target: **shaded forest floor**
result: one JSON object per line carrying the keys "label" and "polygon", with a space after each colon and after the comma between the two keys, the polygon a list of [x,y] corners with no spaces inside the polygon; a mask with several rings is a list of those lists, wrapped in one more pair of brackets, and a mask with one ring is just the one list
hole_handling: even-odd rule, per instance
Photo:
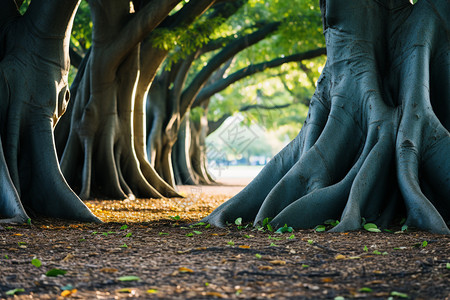
{"label": "shaded forest floor", "polygon": [[[349,298],[386,299],[450,299],[450,237],[415,231],[399,233],[374,233],[363,231],[338,234],[320,233],[310,230],[301,230],[282,234],[231,225],[225,229],[189,225],[205,216],[240,188],[183,187],[186,199],[119,201],[90,201],[86,203],[105,224],[71,224],[46,220],[33,220],[33,224],[16,226],[0,225],[0,298],[13,297],[14,288],[17,299],[54,299],[62,296],[83,299],[147,298],[174,299],[212,299],[216,298],[337,299]],[[65,270],[66,274],[53,277],[45,274],[52,269]]]}

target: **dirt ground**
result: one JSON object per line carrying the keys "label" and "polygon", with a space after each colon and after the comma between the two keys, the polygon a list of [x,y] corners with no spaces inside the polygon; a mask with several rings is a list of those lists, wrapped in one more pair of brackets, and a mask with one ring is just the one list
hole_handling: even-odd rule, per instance
{"label": "dirt ground", "polygon": [[[33,220],[32,225],[0,225],[0,299],[14,297],[18,299],[52,299],[66,297],[82,299],[152,298],[163,299],[264,299],[268,298],[285,299],[450,299],[450,237],[418,231],[397,233],[360,231],[340,234],[320,233],[313,230],[298,230],[283,234],[232,225],[225,229],[209,228],[205,225],[190,226],[243,187],[239,185],[222,187],[180,187],[185,199],[141,199],[134,201],[88,201],[87,205],[106,223],[100,224],[72,224],[47,220]],[[52,269],[67,271],[64,275],[54,276],[45,275]]]}

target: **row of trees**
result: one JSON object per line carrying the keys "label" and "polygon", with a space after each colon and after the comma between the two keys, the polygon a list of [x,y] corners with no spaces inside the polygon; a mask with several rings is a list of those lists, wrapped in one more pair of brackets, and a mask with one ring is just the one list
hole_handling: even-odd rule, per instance
{"label": "row of trees", "polygon": [[[98,197],[119,198],[179,196],[175,190],[175,169],[179,181],[194,183],[206,181],[204,137],[207,130],[205,122],[188,122],[191,109],[201,107],[206,111],[212,95],[223,90],[232,83],[268,68],[273,68],[288,62],[305,60],[323,55],[325,50],[311,40],[321,40],[319,33],[320,17],[311,0],[302,4],[304,15],[277,0],[271,8],[263,1],[218,1],[214,0],[188,1],[159,1],[155,0],[115,1],[93,0],[82,2],[75,20],[74,30],[70,35],[79,1],[63,1],[58,5],[37,0],[29,1],[2,0],[7,8],[1,17],[4,25],[2,63],[4,70],[8,69],[7,61],[16,73],[15,46],[25,53],[39,52],[25,66],[35,66],[37,70],[26,69],[28,78],[19,79],[22,85],[30,86],[29,95],[19,96],[12,92],[11,82],[19,81],[5,77],[2,91],[6,99],[17,97],[29,104],[29,98],[42,98],[36,94],[46,86],[37,81],[61,82],[56,89],[57,98],[43,104],[51,121],[47,126],[46,138],[29,138],[29,131],[42,131],[40,123],[31,130],[24,130],[18,119],[26,118],[26,113],[11,108],[15,101],[2,101],[2,142],[6,143],[2,173],[2,206],[0,213],[7,221],[28,219],[24,206],[28,212],[67,218],[95,220],[73,191],[83,199]],[[27,49],[12,39],[16,27],[21,29],[21,37],[35,39],[42,38],[40,48]],[[60,59],[58,75],[46,76],[38,69],[49,60],[40,53]],[[252,64],[236,58],[240,54],[245,58],[245,50],[256,45],[260,46],[252,51],[261,52],[260,64]],[[67,83],[69,68],[69,55],[77,72],[69,91]],[[42,18],[46,27],[38,28],[33,19],[35,10],[46,11]],[[284,48],[277,48],[280,52],[263,50],[271,43],[284,43]],[[181,132],[182,139],[172,165],[172,149]],[[312,32],[308,38],[294,37],[307,28]],[[58,36],[57,51],[48,43],[54,36]],[[65,11],[66,18],[58,23],[59,17],[53,21],[54,15]],[[36,155],[51,155],[51,159],[31,158],[31,151]],[[46,177],[54,177],[48,183]],[[55,155],[55,146],[60,165]]]}
{"label": "row of trees", "polygon": [[[203,0],[191,1],[169,0],[90,0],[82,5],[80,20],[93,26],[75,25],[74,37],[69,37],[80,0],[44,1],[1,0],[0,96],[0,150],[0,216],[7,221],[22,221],[29,217],[26,212],[79,220],[98,221],[75,194],[84,199],[95,197],[120,198],[178,196],[174,188],[176,176],[180,182],[210,182],[204,167],[204,157],[196,157],[204,145],[208,107],[214,94],[242,78],[290,62],[301,62],[297,65],[311,80],[313,72],[302,61],[325,55],[319,36],[322,27],[318,5],[314,1],[270,2],[255,0]],[[357,229],[362,217],[384,223],[406,210],[408,224],[438,232],[448,232],[445,222],[450,214],[448,201],[442,200],[449,192],[448,78],[448,50],[446,13],[450,12],[447,1],[420,1],[414,7],[405,1],[388,3],[324,0],[320,2],[327,45],[328,60],[311,103],[306,125],[297,138],[279,154],[247,189],[214,212],[206,221],[220,225],[238,216],[257,223],[274,216],[273,226],[280,226],[285,222],[297,227],[310,227],[328,218],[343,218],[336,230]],[[73,60],[79,69],[69,92],[68,83],[70,40]],[[202,115],[191,123],[188,116],[194,107],[202,107]],[[379,168],[382,158],[388,163],[388,168]],[[329,209],[314,209],[316,201]],[[248,50],[257,45],[262,54]],[[245,62],[246,54],[252,63]]]}

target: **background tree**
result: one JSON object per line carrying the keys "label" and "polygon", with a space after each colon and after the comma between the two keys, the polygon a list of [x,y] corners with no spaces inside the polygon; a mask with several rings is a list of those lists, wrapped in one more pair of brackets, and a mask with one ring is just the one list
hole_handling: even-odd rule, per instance
{"label": "background tree", "polygon": [[70,96],[67,84],[69,68],[69,42],[73,19],[79,1],[75,0],[48,1],[34,0],[23,15],[18,11],[24,1],[1,0],[0,21],[1,32],[0,67],[1,72],[0,89],[0,222],[24,222],[29,218],[24,208],[33,215],[40,214],[47,216],[85,221],[99,221],[71,190],[61,174],[54,146],[53,128],[64,111]]}
{"label": "background tree", "polygon": [[346,1],[329,0],[321,2],[327,51],[327,62],[311,102],[307,119],[299,135],[275,157],[253,181],[240,193],[222,205],[202,221],[221,226],[240,217],[259,225],[268,217],[273,227],[279,227],[285,224],[298,228],[311,228],[329,219],[339,219],[340,223],[332,231],[346,231],[361,228],[361,218],[385,227],[396,217],[405,215],[407,225],[438,233],[450,233],[446,223],[450,220],[450,133],[449,43],[448,35],[450,8],[448,1],[421,0],[413,6],[407,1],[378,2],[374,1]]}
{"label": "background tree", "polygon": [[[200,123],[192,124],[184,123],[188,126],[181,131],[183,135],[190,129],[189,136],[192,140],[187,142],[184,135],[183,141],[179,143],[177,152],[171,157],[172,148],[178,136],[180,120],[184,118],[192,107],[196,107],[207,101],[214,94],[221,91],[233,82],[269,68],[273,68],[288,62],[313,58],[325,53],[325,49],[318,49],[281,57],[267,61],[269,51],[262,49],[269,48],[265,41],[269,40],[275,44],[282,40],[288,39],[292,41],[293,34],[299,37],[299,33],[306,29],[311,30],[312,24],[320,28],[320,13],[316,10],[311,10],[311,6],[300,13],[287,6],[274,5],[269,13],[265,4],[259,1],[249,1],[224,24],[226,28],[215,32],[212,37],[220,35],[184,59],[179,61],[157,76],[149,92],[148,114],[149,122],[149,139],[148,144],[150,160],[160,175],[173,186],[172,164],[180,164],[175,169],[183,174],[180,178],[181,182],[188,182],[190,177],[202,178],[203,183],[209,180],[203,175],[194,176],[189,169],[196,165],[199,172],[205,174],[204,163],[196,160],[189,162],[189,153],[195,156],[196,151],[188,150],[186,142],[191,146],[195,146],[195,141],[199,141],[203,131],[198,127]],[[228,69],[223,67],[230,59],[243,52],[247,49],[261,53],[259,59],[263,61],[258,64],[251,64],[252,59],[239,59],[240,63],[231,68],[235,73],[220,80],[214,80],[215,84],[211,84],[211,77],[215,72],[222,73]],[[284,44],[285,53],[290,53],[295,49],[302,50],[312,46],[305,40],[301,47],[291,42]],[[314,33],[304,40],[317,39]],[[296,31],[289,30],[294,25],[299,25]],[[198,150],[206,148],[199,145]],[[281,48],[277,44],[277,49],[282,52]],[[196,183],[196,178],[190,183]],[[249,55],[247,51],[243,56]],[[193,130],[195,125],[198,130]],[[235,70],[241,66],[241,70]],[[235,99],[237,103],[241,99]],[[201,157],[205,157],[204,152]]]}
{"label": "background tree", "polygon": [[89,1],[93,23],[92,49],[87,57],[83,71],[76,74],[80,79],[73,81],[77,86],[76,95],[70,115],[70,130],[61,161],[61,167],[68,181],[80,194],[83,199],[98,196],[120,198],[175,196],[179,195],[158,176],[145,157],[142,148],[144,136],[143,104],[144,90],[150,83],[167,52],[153,46],[153,42],[158,33],[154,33],[154,29],[176,31],[192,22],[208,8],[215,1],[205,0],[188,3],[174,10],[179,1],[115,1]]}

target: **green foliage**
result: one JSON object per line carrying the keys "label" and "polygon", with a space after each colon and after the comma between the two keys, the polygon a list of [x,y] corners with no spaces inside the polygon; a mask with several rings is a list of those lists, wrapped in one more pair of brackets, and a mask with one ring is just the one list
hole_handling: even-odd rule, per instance
{"label": "green foliage", "polygon": [[6,295],[9,296],[13,296],[17,294],[18,293],[25,292],[25,289],[21,288],[17,288],[10,290],[6,291]]}
{"label": "green foliage", "polygon": [[379,230],[376,224],[372,223],[367,223],[363,225],[364,229],[370,232],[381,232],[380,228]]}
{"label": "green foliage", "polygon": [[135,281],[139,281],[141,280],[140,277],[131,275],[129,276],[123,276],[118,278],[119,281],[124,282]]}
{"label": "green foliage", "polygon": [[41,262],[38,258],[34,258],[31,260],[31,264],[38,268],[41,267],[42,263]]}
{"label": "green foliage", "polygon": [[46,276],[51,277],[55,277],[59,275],[64,275],[68,272],[65,270],[55,268],[50,270],[46,273]]}
{"label": "green foliage", "polygon": [[317,225],[314,229],[316,230],[314,231],[320,232],[324,232],[326,229],[325,225]]}
{"label": "green foliage", "polygon": [[283,227],[278,228],[278,230],[274,233],[278,233],[281,234],[286,232],[291,233],[293,232],[293,228],[292,227],[288,227],[286,223]]}

